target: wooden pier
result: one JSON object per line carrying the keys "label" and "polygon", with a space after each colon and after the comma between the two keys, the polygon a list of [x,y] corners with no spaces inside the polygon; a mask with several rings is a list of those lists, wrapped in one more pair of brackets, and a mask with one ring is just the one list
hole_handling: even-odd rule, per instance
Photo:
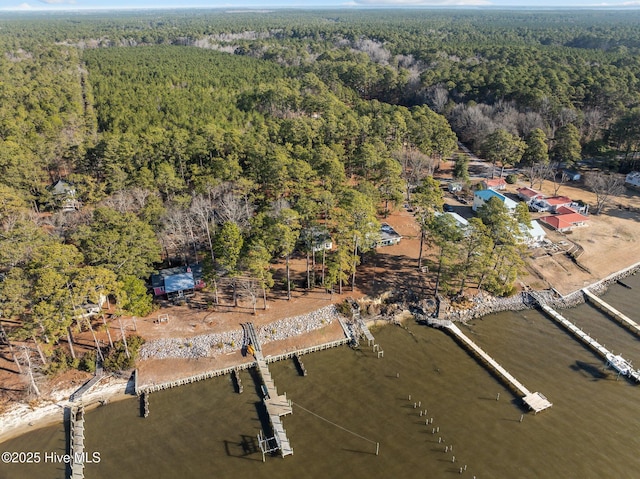
{"label": "wooden pier", "polygon": [[[220,376],[231,374],[235,371],[240,371],[252,368],[257,367],[256,361],[249,361],[238,365],[206,372],[162,383],[138,386],[136,383],[136,395],[140,395],[144,392],[155,392],[172,388]],[[265,362],[270,363],[291,358],[297,355],[302,355],[324,350],[348,344],[351,340],[349,337],[305,348],[286,352],[278,355],[265,357]]]}
{"label": "wooden pier", "polygon": [[70,408],[70,450],[71,464],[70,462],[71,479],[84,479],[84,473],[84,408],[81,404],[81,406]]}
{"label": "wooden pier", "polygon": [[268,363],[290,358],[297,358],[300,364],[299,356],[310,353],[344,345],[353,341],[348,328],[341,320],[342,327],[346,337],[333,341],[297,350],[286,352],[278,355],[264,357],[258,338],[252,323],[247,323],[242,325],[246,335],[245,346],[252,344],[254,351],[255,361],[250,361],[236,366],[207,372],[163,383],[138,387],[138,378],[136,373],[135,382],[136,395],[144,395],[147,399],[149,393],[171,388],[222,375],[233,374],[237,378],[237,372],[241,370],[256,367],[261,375],[262,381],[263,400],[274,435],[270,438],[265,437],[261,434],[258,435],[258,441],[264,457],[267,452],[280,451],[282,457],[293,454],[293,449],[287,436],[280,417],[292,413],[292,402],[286,398],[286,394],[279,395],[268,368]]}
{"label": "wooden pier", "polygon": [[366,339],[369,346],[371,346],[376,343],[375,342],[375,338],[374,337],[369,330],[366,324],[362,319],[358,319],[358,323],[362,331],[362,332]]}
{"label": "wooden pier", "polygon": [[[602,357],[610,367],[611,365],[609,357],[614,356],[613,353],[575,325],[546,304],[538,300],[538,303],[543,311],[549,316],[586,345],[594,352]],[[631,368],[627,376],[637,382],[640,382],[640,370],[635,370]],[[623,360],[625,359],[620,356],[615,356]]]}
{"label": "wooden pier", "polygon": [[276,443],[282,457],[293,454],[293,450],[281,421],[280,417],[288,414],[292,414],[291,402],[286,398],[286,394],[279,395],[272,378],[265,359],[260,351],[256,350],[255,353],[257,368],[260,373],[264,387],[265,395],[263,400],[271,425]]}
{"label": "wooden pier", "polygon": [[77,399],[81,399],[83,394],[89,390],[94,386],[104,377],[104,373],[103,368],[101,362],[97,367],[93,377],[71,395],[69,399],[72,403]]}
{"label": "wooden pier", "polygon": [[636,335],[640,336],[640,325],[592,293],[586,288],[582,290],[587,300],[599,309],[609,316],[618,321],[630,330]]}
{"label": "wooden pier", "polygon": [[452,333],[457,339],[486,364],[490,366],[506,383],[517,391],[522,397],[523,401],[535,414],[553,406],[542,393],[536,392],[532,393],[520,382],[489,355],[477,345],[468,337],[451,321],[434,319],[428,319],[427,323],[433,327],[446,329]]}

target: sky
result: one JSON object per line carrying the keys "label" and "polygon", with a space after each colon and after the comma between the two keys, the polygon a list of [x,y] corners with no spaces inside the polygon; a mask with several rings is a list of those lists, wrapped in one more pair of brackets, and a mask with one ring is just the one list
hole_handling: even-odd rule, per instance
{"label": "sky", "polygon": [[526,7],[547,8],[560,7],[591,8],[595,7],[616,8],[640,8],[640,0],[479,0],[235,0],[231,1],[227,0],[0,0],[0,11],[15,10],[27,11],[58,10],[93,10],[98,9],[109,10],[117,10],[137,8],[243,8],[330,8],[341,7],[346,8],[399,7]]}

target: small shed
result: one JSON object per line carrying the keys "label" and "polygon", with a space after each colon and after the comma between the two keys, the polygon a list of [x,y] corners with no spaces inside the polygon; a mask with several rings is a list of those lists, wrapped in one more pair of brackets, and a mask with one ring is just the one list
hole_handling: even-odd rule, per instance
{"label": "small shed", "polygon": [[581,178],[581,173],[575,170],[566,168],[562,170],[562,174],[566,177],[568,181],[579,181]]}

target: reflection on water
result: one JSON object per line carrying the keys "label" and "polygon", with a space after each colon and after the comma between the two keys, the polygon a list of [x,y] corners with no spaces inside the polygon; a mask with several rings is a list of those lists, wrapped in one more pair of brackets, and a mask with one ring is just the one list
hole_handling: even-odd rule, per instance
{"label": "reflection on water", "polygon": [[[278,390],[294,401],[294,413],[282,420],[294,450],[294,456],[261,458],[256,439],[263,414],[256,389],[247,386],[243,394],[236,394],[229,376],[150,395],[150,417],[140,419],[138,402],[133,399],[103,406],[87,414],[86,451],[100,451],[101,463],[86,465],[87,478],[198,478],[202,477],[301,478],[347,477],[358,478],[449,478],[466,466],[463,476],[482,478],[636,478],[640,469],[638,422],[640,388],[603,369],[603,362],[554,323],[536,311],[497,314],[472,323],[462,330],[532,391],[540,391],[554,404],[552,408],[535,416],[522,410],[520,400],[444,332],[408,323],[410,333],[399,327],[386,327],[374,332],[385,354],[381,360],[370,349],[354,350],[344,347],[303,357],[308,376],[300,376],[292,360],[269,365]],[[637,338],[587,305],[562,313],[624,356],[640,365],[640,345]],[[2,450],[65,450],[64,428],[59,426],[33,432],[4,444]],[[2,467],[0,478],[64,477],[64,466],[47,464]],[[624,311],[619,298],[628,303],[633,292],[617,286],[604,298]],[[639,299],[624,306],[633,320]],[[640,277],[624,280],[635,288],[640,288]],[[240,373],[245,386],[251,384],[250,372]],[[377,457],[375,441],[381,444]]]}

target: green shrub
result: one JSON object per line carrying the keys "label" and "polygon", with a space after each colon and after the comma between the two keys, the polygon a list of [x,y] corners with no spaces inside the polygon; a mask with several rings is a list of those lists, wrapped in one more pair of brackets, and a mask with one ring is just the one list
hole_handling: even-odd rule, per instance
{"label": "green shrub", "polygon": [[80,359],[78,368],[83,371],[94,373],[96,369],[96,355],[95,350],[87,353]]}
{"label": "green shrub", "polygon": [[105,370],[118,371],[129,369],[134,366],[141,345],[144,344],[144,339],[136,335],[134,335],[127,338],[127,343],[130,357],[127,356],[126,349],[123,341],[117,341],[107,355],[103,365]]}
{"label": "green shrub", "polygon": [[516,174],[509,174],[508,176],[507,174],[505,181],[509,184],[514,184],[516,183],[518,179],[518,175]]}

